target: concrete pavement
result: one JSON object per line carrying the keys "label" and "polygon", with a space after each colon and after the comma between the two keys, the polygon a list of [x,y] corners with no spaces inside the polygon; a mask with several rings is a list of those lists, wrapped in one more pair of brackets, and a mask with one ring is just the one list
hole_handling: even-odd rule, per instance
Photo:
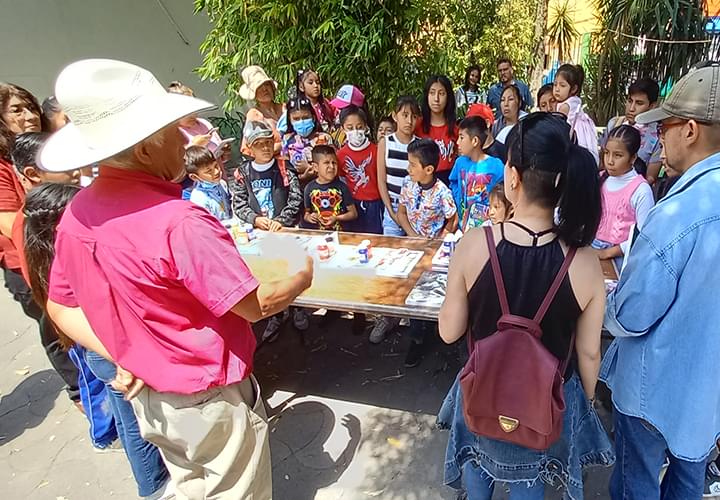
{"label": "concrete pavement", "polygon": [[[447,434],[434,430],[435,415],[459,367],[455,347],[437,346],[418,368],[406,370],[402,365],[406,340],[398,333],[379,346],[371,346],[361,337],[352,337],[349,321],[339,320],[326,324],[314,317],[312,329],[302,337],[287,325],[276,343],[259,348],[255,366],[271,416],[271,442],[275,500],[346,499],[455,499],[455,493],[441,484]],[[95,454],[89,441],[87,420],[68,400],[59,377],[53,372],[41,346],[37,329],[2,287],[0,291],[0,363],[3,375],[0,381],[0,477],[4,500],[93,500],[103,498],[137,499],[135,484],[123,453]],[[586,498],[606,498],[608,471],[593,471],[587,479]],[[507,498],[503,491],[496,491],[495,499]],[[555,492],[548,492],[547,498],[561,498]]]}

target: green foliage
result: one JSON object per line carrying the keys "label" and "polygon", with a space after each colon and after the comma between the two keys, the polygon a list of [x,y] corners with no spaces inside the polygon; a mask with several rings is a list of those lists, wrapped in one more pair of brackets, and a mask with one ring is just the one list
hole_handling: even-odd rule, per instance
{"label": "green foliage", "polygon": [[589,88],[598,124],[621,112],[626,89],[631,80],[640,77],[650,77],[659,81],[661,87],[679,79],[695,63],[710,56],[708,44],[641,42],[631,36],[668,41],[696,41],[709,39],[705,29],[706,0],[609,0],[597,2],[603,29],[595,35],[593,42],[595,55],[593,61],[596,66],[595,85]]}
{"label": "green foliage", "polygon": [[571,52],[575,39],[579,36],[579,32],[577,31],[568,0],[563,3],[554,6],[551,17],[552,21],[548,29],[548,36],[551,44],[557,48],[560,61],[566,62],[571,59]]}
{"label": "green foliage", "polygon": [[529,67],[536,0],[490,0],[486,2],[471,0],[313,0],[195,0],[196,12],[205,11],[213,26],[200,48],[205,60],[197,72],[204,79],[226,81],[226,110],[234,109],[240,102],[237,92],[241,84],[239,70],[250,64],[262,65],[279,83],[283,100],[299,69],[311,67],[321,75],[327,95],[344,83],[354,83],[365,91],[371,107],[379,113],[387,111],[398,95],[407,94],[419,96],[426,78],[432,74],[447,74],[458,84],[462,82],[467,64],[476,63],[483,67],[483,81],[488,84],[496,79],[495,63],[497,56],[506,55],[515,61],[519,74]]}

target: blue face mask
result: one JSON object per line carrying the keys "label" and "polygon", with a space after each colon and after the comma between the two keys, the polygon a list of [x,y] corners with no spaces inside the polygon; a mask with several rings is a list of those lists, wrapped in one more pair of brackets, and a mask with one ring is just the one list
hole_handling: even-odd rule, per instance
{"label": "blue face mask", "polygon": [[303,119],[291,122],[294,130],[303,137],[308,137],[312,133],[315,128],[315,123],[312,118]]}
{"label": "blue face mask", "polygon": [[219,184],[219,182],[213,182],[205,180],[197,180],[195,183],[196,187],[198,187],[204,190],[211,190],[216,188]]}

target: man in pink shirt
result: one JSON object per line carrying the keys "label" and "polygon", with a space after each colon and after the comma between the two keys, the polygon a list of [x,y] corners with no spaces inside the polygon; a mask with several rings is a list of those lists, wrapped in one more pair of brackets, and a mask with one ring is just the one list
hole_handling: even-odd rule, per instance
{"label": "man in pink shirt", "polygon": [[304,269],[286,280],[260,285],[240,257],[229,234],[217,220],[202,208],[180,199],[181,187],[176,182],[184,172],[184,141],[176,122],[184,116],[211,108],[210,104],[191,97],[169,94],[145,69],[118,61],[94,59],[76,62],[65,68],[57,80],[56,95],[72,122],[52,136],[40,154],[40,162],[46,170],[61,170],[101,162],[99,177],[71,202],[57,229],[56,256],[51,269],[48,311],[60,328],[80,343],[107,356],[146,385],[132,402],[144,438],[160,448],[180,498],[271,498],[271,472],[266,419],[258,385],[252,375],[255,340],[249,323],[284,310],[312,281],[312,260],[305,261]]}

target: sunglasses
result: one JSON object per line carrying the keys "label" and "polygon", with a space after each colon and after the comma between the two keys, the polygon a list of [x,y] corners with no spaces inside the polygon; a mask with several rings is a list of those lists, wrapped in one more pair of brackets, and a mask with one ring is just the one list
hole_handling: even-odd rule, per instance
{"label": "sunglasses", "polygon": [[[519,146],[520,151],[518,164],[523,168],[525,164],[524,147],[524,138],[526,130],[529,125],[542,119],[546,119],[548,116],[556,120],[566,123],[566,117],[563,113],[557,112],[535,112],[527,115],[519,120],[518,126]],[[532,163],[528,168],[532,170],[535,166],[534,159]]]}
{"label": "sunglasses", "polygon": [[664,138],[667,131],[673,128],[684,125],[689,122],[687,120],[678,121],[669,123],[660,122],[658,126],[658,130],[660,138]]}

